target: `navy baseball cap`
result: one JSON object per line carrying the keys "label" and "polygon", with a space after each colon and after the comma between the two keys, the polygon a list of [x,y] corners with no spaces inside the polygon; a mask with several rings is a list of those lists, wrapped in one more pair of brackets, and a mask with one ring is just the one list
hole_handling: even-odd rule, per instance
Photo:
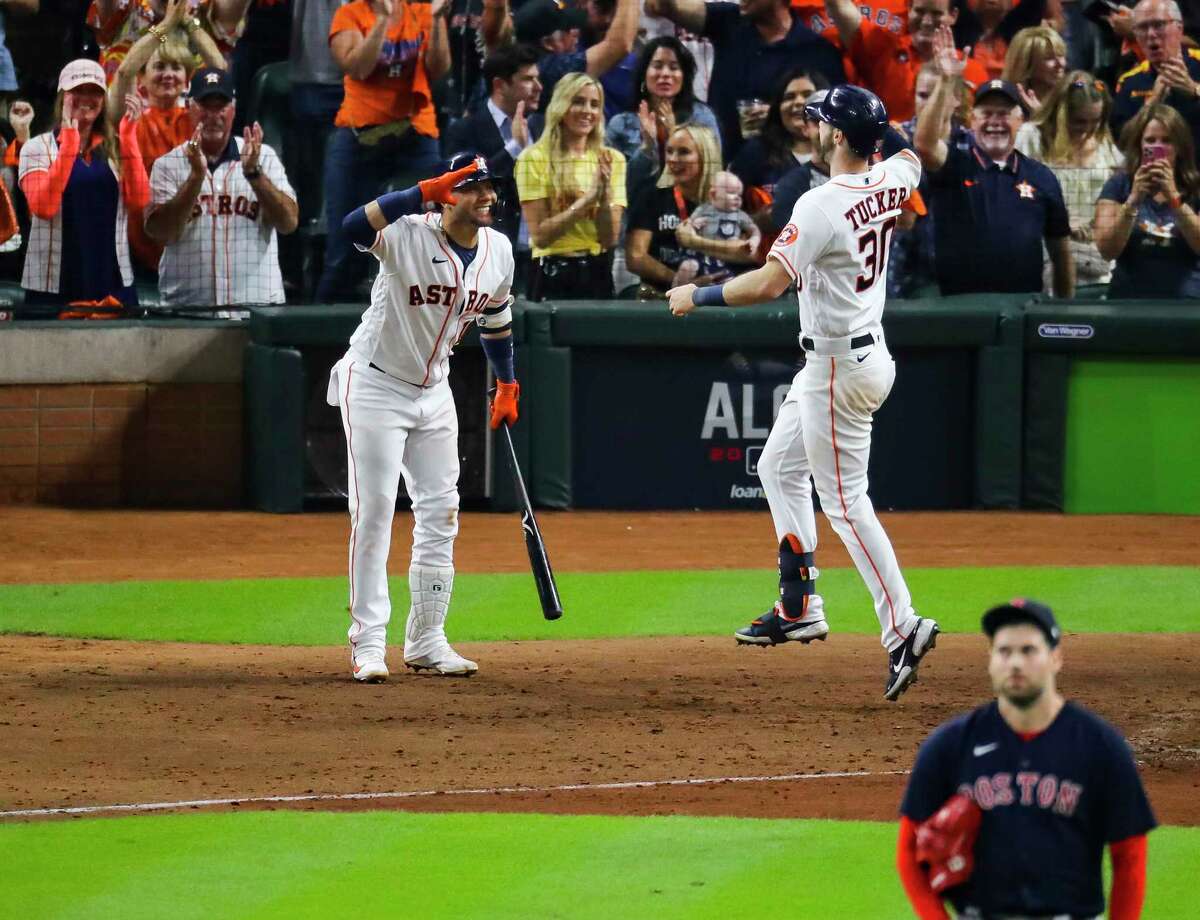
{"label": "navy baseball cap", "polygon": [[452,154],[447,161],[445,171],[452,172],[472,164],[476,165],[476,171],[460,181],[454,186],[455,190],[467,187],[473,184],[486,181],[493,181],[496,177],[491,173],[486,159],[475,150],[464,150]]}
{"label": "navy baseball cap", "polygon": [[1015,624],[1028,624],[1036,626],[1044,633],[1051,648],[1056,647],[1061,640],[1061,630],[1050,607],[1034,600],[1018,597],[1005,604],[996,606],[988,610],[982,618],[982,629],[990,639],[1000,628]]}
{"label": "navy baseball cap", "polygon": [[232,101],[236,96],[232,75],[227,71],[215,68],[202,68],[196,72],[191,81],[189,94],[191,99],[198,102],[211,96],[218,95]]}
{"label": "navy baseball cap", "polygon": [[973,105],[979,105],[985,97],[991,95],[998,95],[1002,96],[1015,105],[1020,106],[1024,111],[1024,103],[1016,86],[1011,82],[1000,79],[992,79],[981,84],[976,90]]}

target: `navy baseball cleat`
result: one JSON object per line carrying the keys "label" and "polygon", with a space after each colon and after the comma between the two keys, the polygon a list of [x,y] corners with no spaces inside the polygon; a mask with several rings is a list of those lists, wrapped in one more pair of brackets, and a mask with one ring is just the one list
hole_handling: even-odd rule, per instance
{"label": "navy baseball cleat", "polygon": [[888,675],[885,687],[885,700],[894,701],[913,683],[917,681],[917,669],[924,656],[935,647],[940,628],[934,620],[926,618],[918,618],[917,624],[903,644],[890,653]]}
{"label": "navy baseball cleat", "polygon": [[828,625],[824,618],[806,621],[789,619],[783,614],[781,602],[777,602],[774,608],[753,621],[750,625],[735,632],[734,637],[738,644],[765,646],[772,646],[789,641],[798,641],[805,645],[815,640],[824,641],[829,633]]}

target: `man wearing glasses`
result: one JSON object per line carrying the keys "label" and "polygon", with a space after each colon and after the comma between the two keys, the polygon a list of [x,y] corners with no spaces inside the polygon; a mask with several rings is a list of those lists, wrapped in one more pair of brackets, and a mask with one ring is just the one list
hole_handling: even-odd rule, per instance
{"label": "man wearing glasses", "polygon": [[1141,0],[1133,11],[1133,33],[1145,60],[1122,75],[1117,82],[1112,117],[1113,133],[1118,136],[1121,129],[1146,103],[1162,102],[1178,110],[1191,127],[1196,144],[1200,146],[1200,49],[1182,47],[1184,30],[1180,8],[1176,0]]}

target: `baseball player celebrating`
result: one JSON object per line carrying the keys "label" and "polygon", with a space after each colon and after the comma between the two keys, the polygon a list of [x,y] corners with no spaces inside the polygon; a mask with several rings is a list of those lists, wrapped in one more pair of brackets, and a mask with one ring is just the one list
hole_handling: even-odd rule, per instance
{"label": "baseball player celebrating", "polygon": [[[354,244],[381,262],[369,306],[343,357],[332,369],[327,401],[340,407],[348,449],[350,612],[349,638],[354,679],[367,682],[386,681],[386,631],[391,612],[387,581],[387,561],[399,479],[402,474],[415,516],[409,581],[412,600],[405,631],[404,662],[410,668],[446,675],[473,675],[478,665],[455,652],[443,632],[454,580],[452,549],[458,526],[458,424],[448,377],[448,359],[453,347],[473,322],[481,327],[482,345],[498,382],[490,419],[491,428],[517,420],[519,387],[515,380],[510,308],[514,261],[508,238],[491,228],[496,195],[485,160],[472,152],[452,155],[446,173],[403,191],[386,194],[348,215],[343,224]],[[422,210],[429,202],[442,206],[440,213]]]}
{"label": "baseball player celebrating", "polygon": [[811,498],[810,474],[824,510],[872,594],[889,662],[884,697],[895,701],[916,678],[918,664],[935,643],[939,628],[934,620],[917,616],[895,555],[866,492],[873,415],[889,394],[896,372],[879,323],[884,309],[887,253],[902,207],[919,184],[921,169],[917,156],[907,149],[873,166],[869,165],[889,122],[879,97],[860,87],[839,85],[805,113],[820,122],[818,142],[823,160],[831,165],[830,182],[801,196],[762,267],[719,286],[684,285],[669,291],[670,310],[681,316],[702,305],[744,305],[779,297],[793,280],[797,284],[805,366],[795,377],[757,464],[779,541],[780,598],[774,608],[734,634],[738,643],[759,645],[824,640],[829,632],[822,598],[815,590],[817,529]]}
{"label": "baseball player celebrating", "polygon": [[942,899],[950,899],[959,917],[1097,919],[1103,915],[1102,856],[1105,843],[1110,849],[1114,871],[1108,916],[1114,920],[1139,918],[1144,898],[1148,832],[1157,826],[1128,745],[1116,729],[1082,707],[1064,700],[1055,686],[1062,665],[1061,632],[1051,610],[1043,604],[1020,598],[988,610],[981,623],[990,640],[989,673],[997,699],[938,727],[921,746],[902,804],[897,864],[908,897],[921,920],[948,917]]}

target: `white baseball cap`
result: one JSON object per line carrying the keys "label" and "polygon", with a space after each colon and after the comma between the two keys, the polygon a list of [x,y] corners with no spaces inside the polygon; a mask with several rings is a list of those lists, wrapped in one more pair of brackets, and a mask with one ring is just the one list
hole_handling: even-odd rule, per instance
{"label": "white baseball cap", "polygon": [[59,91],[68,91],[87,84],[93,84],[104,90],[107,84],[103,68],[95,61],[86,58],[72,61],[65,66],[60,73],[58,87]]}

